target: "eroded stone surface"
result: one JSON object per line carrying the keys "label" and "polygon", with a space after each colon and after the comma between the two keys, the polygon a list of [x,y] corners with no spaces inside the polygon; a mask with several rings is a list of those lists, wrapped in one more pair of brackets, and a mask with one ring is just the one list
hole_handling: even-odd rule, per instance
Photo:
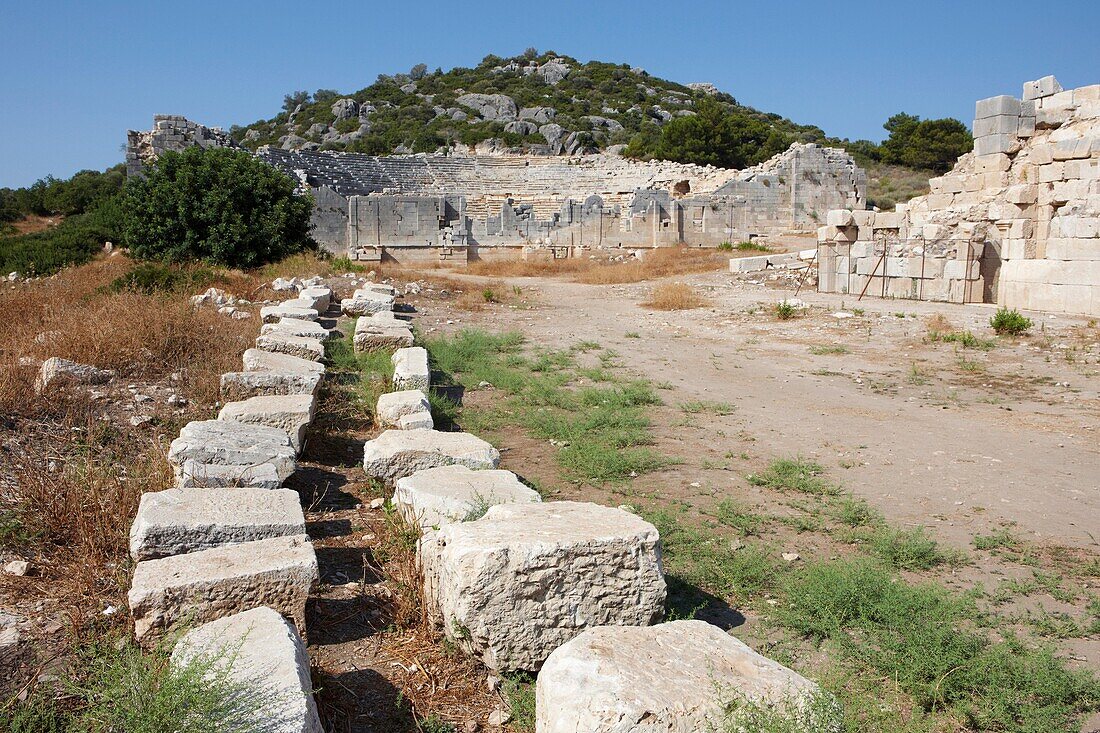
{"label": "eroded stone surface", "polygon": [[392,359],[394,370],[392,382],[395,390],[401,390],[418,389],[426,392],[430,385],[430,374],[427,351],[422,347],[401,348],[393,354]]}
{"label": "eroded stone surface", "polygon": [[355,291],[352,298],[341,300],[341,309],[347,316],[360,316],[369,315],[384,311],[392,310],[395,298],[392,294],[378,292],[373,289],[364,288]]}
{"label": "eroded stone surface", "polygon": [[248,371],[244,372],[233,372],[222,374],[220,382],[222,398],[227,401],[242,400],[258,396],[267,396],[309,394],[316,394],[322,375],[317,372],[269,372]]}
{"label": "eroded stone surface", "polygon": [[368,476],[388,481],[392,481],[424,469],[447,465],[460,464],[476,470],[496,468],[500,459],[499,452],[485,441],[468,433],[427,430],[387,430],[378,437],[364,444],[364,468]]}
{"label": "eroded stone surface", "polygon": [[759,655],[738,639],[703,621],[684,620],[647,627],[603,626],[586,630],[551,653],[538,675],[536,697],[536,727],[539,733],[628,733],[688,733],[721,728],[722,700],[742,696],[750,701],[774,704],[794,703],[816,693],[817,685],[778,663]]}
{"label": "eroded stone surface", "polygon": [[275,489],[280,487],[283,480],[275,463],[269,462],[256,465],[225,465],[200,463],[194,460],[185,460],[177,473],[177,487],[182,488],[242,488]]}
{"label": "eroded stone surface", "polygon": [[299,291],[297,300],[311,303],[310,307],[321,315],[328,311],[332,298],[332,290],[325,286],[310,286]]}
{"label": "eroded stone surface", "polygon": [[373,317],[362,316],[357,320],[353,340],[355,351],[364,352],[384,349],[393,350],[411,346],[414,341],[414,336],[407,322],[394,319],[380,319],[376,317],[381,313]]}
{"label": "eroded stone surface", "polygon": [[35,382],[35,392],[41,392],[51,387],[66,383],[73,384],[96,385],[108,383],[116,376],[116,372],[88,365],[57,357],[51,357],[43,362]]}
{"label": "eroded stone surface", "polygon": [[296,468],[295,452],[288,435],[283,430],[262,425],[216,420],[190,422],[182,428],[178,437],[171,443],[168,454],[168,460],[175,468],[178,477],[184,463],[190,460],[200,464],[212,464],[241,467],[258,466],[269,463],[274,466],[281,481],[286,479]]}
{"label": "eroded stone surface", "polygon": [[198,551],[229,544],[254,541],[274,537],[306,534],[304,517],[297,492],[287,489],[226,488],[222,489],[179,488],[143,494],[129,535],[131,556],[137,561]]}
{"label": "eroded stone surface", "polygon": [[288,305],[284,303],[279,305],[265,306],[261,308],[261,318],[264,323],[275,323],[284,318],[288,318],[304,320],[318,320],[319,316],[318,312],[307,305]]}
{"label": "eroded stone surface", "polygon": [[316,339],[323,341],[338,335],[335,331],[327,329],[318,322],[293,318],[283,318],[275,323],[266,323],[261,326],[261,335],[272,333]]}
{"label": "eroded stone surface", "polygon": [[253,372],[280,372],[325,374],[325,365],[311,360],[299,358],[288,354],[278,353],[256,348],[250,348],[244,352],[242,360],[245,371]]}
{"label": "eroded stone surface", "polygon": [[198,623],[217,619],[259,606],[267,605],[292,619],[301,631],[305,628],[305,604],[311,587],[318,578],[317,560],[308,536],[272,538],[139,562],[136,566],[128,599],[135,624],[135,637],[143,644],[150,644],[181,622]]}
{"label": "eroded stone surface", "polygon": [[449,638],[494,670],[538,670],[551,651],[589,627],[605,625],[647,626],[663,616],[666,592],[658,532],[651,524],[625,511],[583,502],[552,502],[496,505],[477,521],[447,524],[423,537],[420,544],[426,602]]}
{"label": "eroded stone surface", "polygon": [[427,395],[419,389],[385,393],[379,396],[375,412],[375,419],[381,426],[389,428],[399,427],[401,418],[414,415],[427,416],[427,428],[432,428],[430,405]]}
{"label": "eroded stone surface", "polygon": [[274,609],[263,606],[207,623],[185,634],[177,645],[171,657],[173,664],[178,665],[201,659],[203,664],[213,661],[213,672],[248,690],[261,712],[264,731],[272,733],[321,733],[322,729],[314,702],[309,660],[305,646],[295,629]]}
{"label": "eroded stone surface", "polygon": [[473,470],[461,465],[450,465],[420,471],[396,481],[393,502],[398,511],[406,521],[426,531],[451,523],[479,517],[490,507],[499,504],[541,502],[539,493],[523,484],[514,473],[504,470]]}
{"label": "eroded stone surface", "polygon": [[279,333],[260,334],[256,341],[256,348],[276,353],[280,353],[312,361],[320,361],[325,355],[323,343],[320,339],[287,335]]}
{"label": "eroded stone surface", "polygon": [[311,394],[292,395],[260,396],[225,404],[218,415],[218,420],[267,426],[283,430],[290,438],[291,445],[296,452],[300,452],[304,441],[306,428],[312,420],[315,406],[315,397]]}

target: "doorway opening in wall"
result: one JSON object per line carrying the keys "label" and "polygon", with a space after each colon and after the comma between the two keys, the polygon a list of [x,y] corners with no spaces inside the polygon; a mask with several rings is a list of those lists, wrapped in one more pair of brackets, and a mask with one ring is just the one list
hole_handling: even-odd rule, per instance
{"label": "doorway opening in wall", "polygon": [[979,269],[979,277],[982,283],[982,303],[996,303],[999,286],[999,279],[1002,262],[1002,245],[1000,241],[987,241],[981,251]]}

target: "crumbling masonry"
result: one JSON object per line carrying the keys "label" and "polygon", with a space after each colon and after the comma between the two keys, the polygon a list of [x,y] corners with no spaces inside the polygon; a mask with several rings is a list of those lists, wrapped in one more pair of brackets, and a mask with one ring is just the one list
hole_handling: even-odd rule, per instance
{"label": "crumbling masonry", "polygon": [[958,302],[986,302],[1016,308],[1100,316],[1100,84],[1064,91],[1052,75],[1023,85],[1022,100],[1006,95],[977,101],[974,125],[975,151],[961,157],[951,173],[930,180],[931,193],[900,205],[892,212],[842,210],[829,212],[826,225],[819,230],[819,291]]}

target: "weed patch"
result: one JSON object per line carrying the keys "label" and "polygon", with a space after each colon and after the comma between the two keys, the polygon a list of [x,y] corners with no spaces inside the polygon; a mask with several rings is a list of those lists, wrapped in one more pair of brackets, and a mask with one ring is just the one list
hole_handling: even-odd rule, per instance
{"label": "weed patch", "polygon": [[641,305],[648,308],[659,310],[680,310],[700,308],[706,305],[707,301],[692,287],[684,283],[672,283],[660,285],[654,288],[647,301],[642,301]]}
{"label": "weed patch", "polygon": [[839,487],[820,477],[825,471],[819,464],[799,458],[774,460],[763,472],[748,475],[747,480],[754,485],[777,490],[790,490],[813,495],[837,495],[840,491]]}

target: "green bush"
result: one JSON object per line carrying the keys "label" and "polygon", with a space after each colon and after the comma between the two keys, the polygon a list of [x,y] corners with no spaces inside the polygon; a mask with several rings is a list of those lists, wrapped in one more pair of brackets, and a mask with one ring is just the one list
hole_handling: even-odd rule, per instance
{"label": "green bush", "polygon": [[1003,307],[997,310],[995,314],[990,320],[990,324],[996,334],[1001,335],[1020,335],[1031,329],[1033,325],[1032,321],[1024,316],[1016,310]]}
{"label": "green bush", "polygon": [[310,197],[297,194],[295,181],[244,151],[222,148],[203,149],[195,146],[180,153],[166,152],[144,178],[131,179],[126,186],[124,240],[135,257],[171,262],[201,261],[231,267],[253,267],[274,261],[305,248],[310,242],[308,234],[312,203]]}
{"label": "green bush", "polygon": [[208,268],[184,268],[156,263],[140,263],[127,273],[111,282],[108,287],[111,292],[134,291],[149,294],[160,292],[184,292],[206,287],[216,280],[216,273]]}

